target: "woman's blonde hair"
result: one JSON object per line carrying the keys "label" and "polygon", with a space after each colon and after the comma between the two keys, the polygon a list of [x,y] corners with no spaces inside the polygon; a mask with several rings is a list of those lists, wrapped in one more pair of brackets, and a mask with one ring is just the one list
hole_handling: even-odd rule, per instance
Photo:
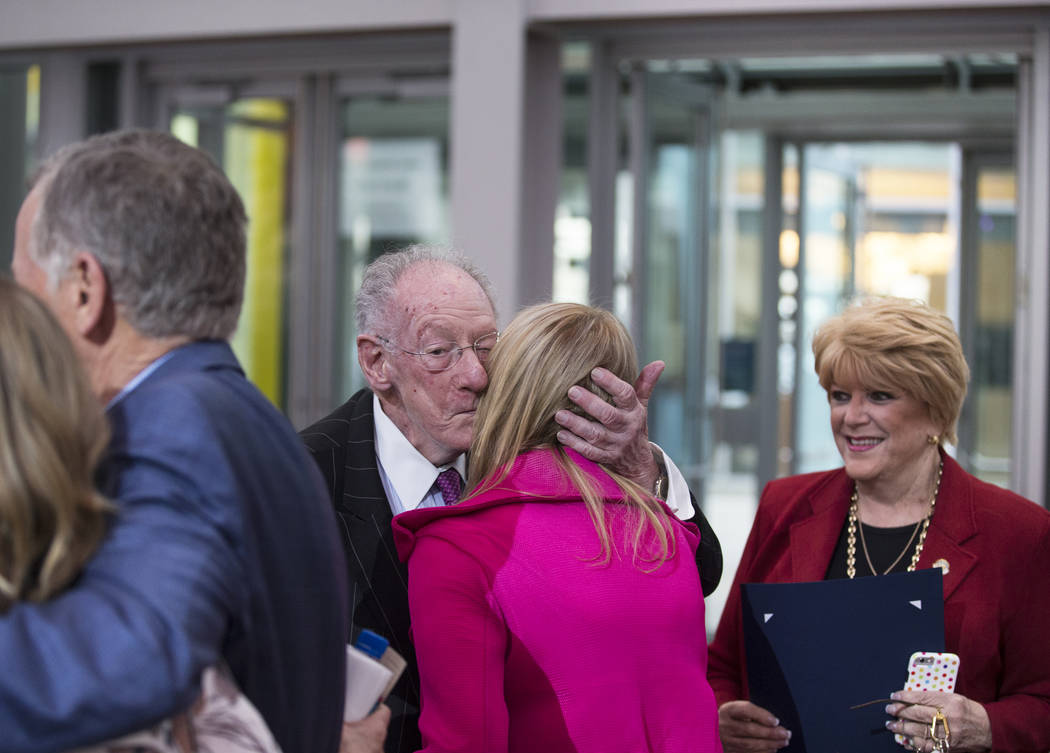
{"label": "woman's blonde hair", "polygon": [[[557,464],[582,495],[602,545],[597,559],[604,563],[611,557],[612,545],[605,519],[604,503],[596,484],[570,459],[556,437],[560,427],[553,418],[558,409],[582,412],[566,395],[571,386],[578,385],[612,402],[611,396],[591,381],[591,371],[600,366],[633,385],[639,370],[633,342],[623,325],[609,311],[573,303],[547,303],[526,308],[511,321],[493,350],[488,366],[489,384],[479,403],[469,461],[468,495],[499,485],[518,454],[537,448],[553,449]],[[632,557],[657,567],[674,554],[674,536],[662,505],[635,483],[602,466],[624,494],[624,504],[633,511]]]}
{"label": "woman's blonde hair", "polygon": [[966,393],[969,372],[958,336],[950,319],[921,301],[890,297],[864,299],[848,307],[840,314],[821,325],[814,336],[812,346],[815,359],[815,369],[822,387],[829,391],[833,384],[854,383],[868,387],[903,391],[926,404],[932,421],[941,428],[940,440],[955,443],[957,422]]}
{"label": "woman's blonde hair", "polygon": [[108,431],[100,405],[89,386],[65,333],[43,303],[8,278],[0,278],[0,612],[20,600],[43,601],[73,581],[105,533],[110,505],[94,490],[94,475],[108,438]]}

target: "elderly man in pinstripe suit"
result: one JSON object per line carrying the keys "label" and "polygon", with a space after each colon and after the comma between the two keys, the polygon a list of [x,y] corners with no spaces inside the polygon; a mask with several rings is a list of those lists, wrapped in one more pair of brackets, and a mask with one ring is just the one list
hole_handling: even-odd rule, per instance
{"label": "elderly man in pinstripe suit", "polygon": [[[358,361],[369,386],[301,433],[329,486],[347,553],[352,631],[368,628],[388,637],[392,646],[408,660],[408,668],[388,702],[393,712],[386,743],[387,753],[419,750],[419,685],[414,653],[410,639],[405,569],[397,559],[390,525],[393,515],[403,511],[451,502],[463,481],[478,398],[488,383],[484,363],[497,336],[496,312],[487,278],[467,258],[441,249],[415,246],[379,257],[367,268],[356,302]],[[678,515],[701,525],[704,546],[698,556],[706,592],[713,590],[721,574],[721,553],[716,537],[693,503],[680,473],[648,442],[645,404],[663,367],[659,362],[647,366],[634,387],[605,372],[595,378],[616,400],[613,406],[584,390],[570,396],[594,421],[563,410],[556,418],[565,428],[558,439],[590,458],[609,464],[663,498]]]}

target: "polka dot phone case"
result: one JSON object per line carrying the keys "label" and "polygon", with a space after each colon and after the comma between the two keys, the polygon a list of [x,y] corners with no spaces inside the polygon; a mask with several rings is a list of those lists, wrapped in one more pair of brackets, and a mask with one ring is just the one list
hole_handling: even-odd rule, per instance
{"label": "polka dot phone case", "polygon": [[[917,691],[953,692],[955,687],[959,665],[959,658],[955,653],[921,652],[912,653],[908,663],[908,677],[903,690]],[[899,733],[894,740],[903,745],[906,741]]]}

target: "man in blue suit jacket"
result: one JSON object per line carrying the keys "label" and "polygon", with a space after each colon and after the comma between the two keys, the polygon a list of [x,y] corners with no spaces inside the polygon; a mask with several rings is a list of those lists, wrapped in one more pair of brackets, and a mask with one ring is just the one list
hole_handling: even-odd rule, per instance
{"label": "man in blue suit jacket", "polygon": [[18,216],[13,267],[16,279],[44,299],[68,332],[111,421],[113,434],[101,482],[117,509],[110,532],[80,578],[69,590],[45,604],[18,604],[0,620],[0,751],[57,751],[108,739],[143,727],[183,709],[194,700],[203,668],[224,660],[248,698],[257,706],[285,753],[336,753],[341,731],[347,615],[343,558],[324,484],[293,428],[246,379],[227,342],[239,315],[245,272],[244,209],[233,187],[208,157],[165,134],[125,131],[94,138],[61,151],[45,167]]}

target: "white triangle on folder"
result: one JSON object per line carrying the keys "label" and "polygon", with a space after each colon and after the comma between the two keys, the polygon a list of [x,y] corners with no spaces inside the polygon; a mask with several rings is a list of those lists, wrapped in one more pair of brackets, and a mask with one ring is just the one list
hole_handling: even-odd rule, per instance
{"label": "white triangle on folder", "polygon": [[764,623],[768,623],[769,620],[773,617],[773,613],[764,613]]}
{"label": "white triangle on folder", "polygon": [[920,610],[922,609],[922,601],[920,600],[914,600],[909,602],[910,604]]}

